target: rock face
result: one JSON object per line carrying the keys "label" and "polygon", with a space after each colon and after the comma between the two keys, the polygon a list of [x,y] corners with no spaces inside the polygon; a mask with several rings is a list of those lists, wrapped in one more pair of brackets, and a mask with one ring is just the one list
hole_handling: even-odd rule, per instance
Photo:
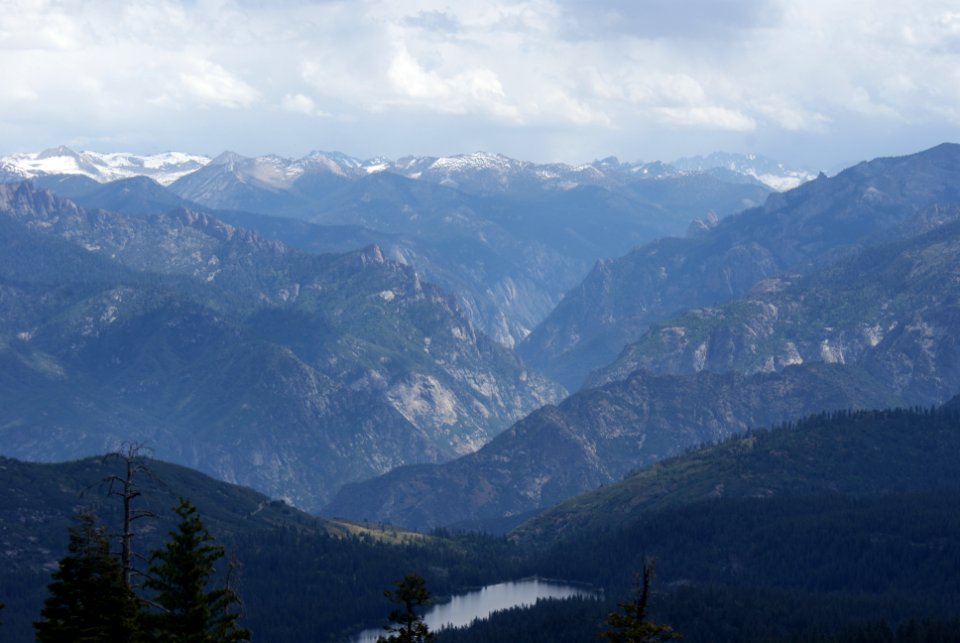
{"label": "rock face", "polygon": [[639,467],[679,453],[695,445],[724,438],[744,430],[798,419],[813,410],[883,407],[898,403],[898,399],[864,374],[835,364],[790,367],[779,373],[760,373],[753,375],[700,373],[691,377],[649,375],[639,372],[622,381],[576,393],[558,406],[548,406],[531,414],[475,453],[444,464],[400,467],[379,478],[345,486],[324,510],[325,515],[384,521],[420,529],[454,525],[485,525],[509,516],[520,517],[576,494],[620,479],[623,475]]}
{"label": "rock face", "polygon": [[745,294],[759,282],[787,271],[806,273],[881,237],[931,206],[960,202],[960,145],[945,144],[916,155],[876,160],[853,167],[832,178],[821,177],[787,193],[770,195],[765,205],[724,219],[713,229],[685,239],[663,239],[635,250],[616,260],[599,262],[592,271],[523,342],[518,349],[524,358],[573,390],[581,385],[589,372],[611,362],[628,342],[636,341],[649,326],[675,315],[683,309],[717,305]]}
{"label": "rock face", "polygon": [[944,220],[926,234],[877,245],[806,276],[783,277],[760,282],[748,295],[724,306],[698,309],[649,329],[639,341],[629,345],[612,365],[595,374],[589,381],[592,386],[616,380],[638,369],[661,374],[736,371],[747,373],[776,371],[791,365],[815,362],[858,364],[893,391],[916,404],[939,404],[960,389],[960,207],[935,207],[906,223],[913,234]]}
{"label": "rock face", "polygon": [[162,457],[289,499],[306,508],[317,509],[341,483],[381,473],[401,463],[439,461],[471,451],[527,412],[558,398],[561,389],[526,369],[510,353],[475,330],[451,297],[421,280],[411,268],[386,259],[377,246],[341,255],[309,255],[186,208],[147,218],[87,210],[28,184],[0,185],[0,224],[3,228],[0,258],[0,417],[4,429],[3,454],[29,459],[58,460],[102,452],[127,439],[147,442]]}

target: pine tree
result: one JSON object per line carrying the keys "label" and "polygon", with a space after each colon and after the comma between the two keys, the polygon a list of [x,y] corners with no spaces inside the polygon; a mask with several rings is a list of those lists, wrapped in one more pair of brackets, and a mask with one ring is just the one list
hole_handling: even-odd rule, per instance
{"label": "pine tree", "polygon": [[151,640],[167,643],[223,643],[249,640],[251,632],[237,625],[238,614],[230,610],[239,604],[239,598],[229,585],[211,590],[206,589],[214,572],[215,564],[224,554],[223,547],[214,543],[214,539],[204,527],[194,506],[182,497],[175,511],[181,519],[176,530],[170,533],[170,539],[164,548],[152,551],[151,561],[144,587],[155,592],[149,600],[156,609],[144,616],[144,628]]}
{"label": "pine tree", "polygon": [[109,540],[103,527],[97,525],[93,513],[83,513],[78,518],[78,524],[70,529],[70,539],[67,555],[61,560],[49,586],[50,593],[41,612],[42,619],[34,623],[37,641],[44,643],[62,642],[67,643],[108,641],[125,642],[138,640],[137,631],[138,601],[124,582],[122,566],[116,557],[111,554]]}
{"label": "pine tree", "polygon": [[656,623],[647,619],[647,610],[654,567],[653,561],[648,559],[644,563],[641,582],[636,592],[636,597],[632,600],[618,603],[621,611],[608,614],[607,623],[613,629],[601,632],[600,636],[616,643],[654,643],[682,638],[680,634],[674,632],[670,626]]}
{"label": "pine tree", "polygon": [[378,638],[378,643],[415,643],[433,641],[434,637],[417,609],[429,604],[430,600],[430,594],[426,588],[425,581],[420,575],[411,574],[394,583],[395,587],[393,591],[388,590],[383,593],[390,600],[403,606],[390,613],[389,619],[393,624],[384,628],[391,636]]}

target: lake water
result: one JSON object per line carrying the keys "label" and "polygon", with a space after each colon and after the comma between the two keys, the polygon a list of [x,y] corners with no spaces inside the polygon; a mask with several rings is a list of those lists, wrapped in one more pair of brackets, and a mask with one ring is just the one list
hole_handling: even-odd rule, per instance
{"label": "lake water", "polygon": [[[597,593],[583,588],[539,579],[528,579],[486,586],[479,590],[455,596],[448,602],[432,606],[424,615],[424,620],[432,632],[447,627],[461,627],[469,624],[475,619],[488,617],[492,612],[519,606],[529,606],[535,604],[538,599],[545,598],[559,599],[577,596],[596,597]],[[375,643],[377,637],[385,635],[384,629],[369,629],[363,631],[354,639],[352,643]]]}

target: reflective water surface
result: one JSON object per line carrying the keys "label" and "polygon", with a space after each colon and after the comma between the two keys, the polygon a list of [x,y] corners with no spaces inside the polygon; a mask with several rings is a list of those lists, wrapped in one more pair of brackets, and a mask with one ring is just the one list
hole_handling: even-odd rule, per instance
{"label": "reflective water surface", "polygon": [[[479,590],[455,596],[448,602],[431,607],[424,615],[424,619],[431,631],[435,631],[445,627],[460,627],[470,624],[474,619],[487,617],[494,611],[507,609],[512,607],[533,605],[540,598],[555,598],[559,599],[577,596],[596,597],[596,593],[586,589],[561,583],[537,579],[527,579],[486,586]],[[375,643],[378,636],[384,635],[384,629],[369,629],[363,631],[354,639],[354,643]]]}

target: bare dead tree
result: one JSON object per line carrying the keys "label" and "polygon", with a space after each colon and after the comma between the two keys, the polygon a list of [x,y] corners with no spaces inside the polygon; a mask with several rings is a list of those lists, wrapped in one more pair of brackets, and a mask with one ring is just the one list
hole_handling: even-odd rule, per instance
{"label": "bare dead tree", "polygon": [[127,442],[122,444],[119,450],[105,456],[104,460],[116,459],[121,461],[124,466],[123,473],[119,475],[114,474],[104,478],[100,484],[108,484],[108,495],[121,497],[123,502],[123,512],[121,536],[121,559],[124,581],[129,588],[133,589],[134,564],[133,539],[135,535],[132,524],[139,519],[156,517],[153,512],[136,509],[133,501],[142,494],[137,482],[137,476],[154,477],[144,460],[146,448],[142,443]]}

